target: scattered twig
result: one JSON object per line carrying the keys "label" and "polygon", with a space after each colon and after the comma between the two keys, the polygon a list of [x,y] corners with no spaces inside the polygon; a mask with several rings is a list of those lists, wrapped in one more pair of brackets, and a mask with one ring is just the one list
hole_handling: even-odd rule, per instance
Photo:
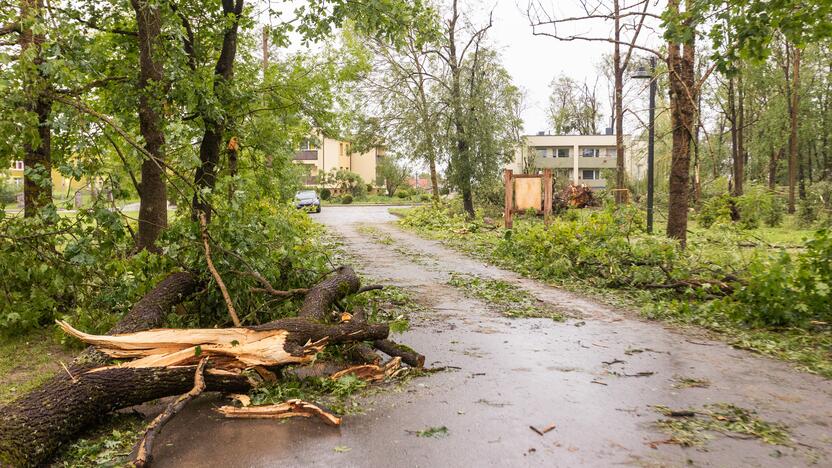
{"label": "scattered twig", "polygon": [[78,379],[74,376],[73,375],[63,361],[59,361],[61,365],[70,378],[73,382],[73,383],[77,383],[78,381]]}
{"label": "scattered twig", "polygon": [[146,467],[150,465],[152,457],[152,450],[155,437],[165,424],[187,404],[191,400],[203,392],[205,388],[204,369],[208,360],[208,356],[201,360],[196,368],[194,379],[194,387],[187,393],[179,397],[173,402],[159,415],[149,424],[142,438],[137,445],[136,454],[133,464],[136,468]]}
{"label": "scattered twig", "polygon": [[219,273],[216,269],[211,258],[209,240],[206,217],[204,213],[200,213],[199,218],[207,265],[215,280],[217,282],[227,306],[229,314],[235,327],[240,327],[241,323],[236,313],[233,303],[226,287]]}
{"label": "scattered twig", "polygon": [[556,425],[557,424],[552,424],[542,429],[539,429],[534,426],[531,425],[528,427],[541,436],[542,436],[554,429],[555,429]]}

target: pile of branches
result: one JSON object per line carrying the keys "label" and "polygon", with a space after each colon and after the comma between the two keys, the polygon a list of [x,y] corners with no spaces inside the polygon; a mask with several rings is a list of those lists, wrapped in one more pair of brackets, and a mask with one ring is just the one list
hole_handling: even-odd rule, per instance
{"label": "pile of branches", "polygon": [[[296,317],[282,319],[256,326],[219,329],[158,329],[168,312],[200,288],[198,277],[189,272],[172,273],[133,306],[130,312],[106,335],[90,335],[75,329],[67,322],[58,322],[65,332],[91,345],[60,374],[0,409],[0,466],[37,466],[47,461],[60,446],[113,411],[165,397],[180,395],[147,429],[134,451],[134,466],[146,466],[150,463],[153,439],[164,424],[191,399],[206,390],[235,394],[246,393],[264,381],[280,379],[286,365],[299,365],[317,372],[333,373],[337,376],[351,373],[368,380],[381,380],[402,363],[422,368],[425,357],[388,339],[389,327],[384,323],[368,323],[359,310],[349,313],[337,310],[345,298],[380,286],[362,287],[352,267],[342,265],[317,284],[304,291],[304,299]],[[227,417],[265,417],[316,416],[331,424],[339,423],[340,419],[311,403],[293,400],[280,405],[252,410],[225,408]],[[350,364],[315,362],[316,357],[326,346],[350,343]],[[378,350],[391,357],[385,365]],[[262,379],[253,378],[248,370],[254,370]]]}
{"label": "pile of branches", "polygon": [[553,203],[557,212],[567,207],[577,208],[584,208],[588,207],[599,206],[599,201],[595,198],[591,188],[583,184],[579,185],[570,184],[569,186],[565,187],[561,193],[555,195]]}

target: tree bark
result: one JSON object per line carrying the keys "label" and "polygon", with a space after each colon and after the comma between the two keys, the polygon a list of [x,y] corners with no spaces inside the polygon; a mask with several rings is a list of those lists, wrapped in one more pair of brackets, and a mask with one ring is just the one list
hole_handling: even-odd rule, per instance
{"label": "tree bark", "polygon": [[731,181],[729,192],[733,195],[740,195],[737,192],[737,183],[739,163],[740,156],[738,150],[738,120],[736,103],[735,82],[734,77],[729,77],[728,84],[727,95],[729,120],[731,123],[730,134],[731,132],[731,158],[732,162]]}
{"label": "tree bark", "polygon": [[798,165],[798,117],[799,95],[799,78],[801,51],[796,45],[793,49],[792,79],[789,110],[790,130],[789,144],[788,177],[789,190],[788,203],[788,213],[795,213],[795,193]]}
{"label": "tree bark", "polygon": [[[52,205],[51,158],[51,139],[50,116],[52,108],[52,100],[49,96],[47,82],[40,67],[44,62],[43,54],[44,34],[34,32],[30,25],[20,30],[19,41],[22,56],[30,49],[34,47],[35,51],[24,86],[27,97],[25,107],[27,111],[36,115],[38,140],[34,142],[27,140],[24,144],[24,154],[23,161],[26,171],[24,175],[24,217],[36,217],[44,207]],[[21,0],[20,7],[21,24],[41,23],[43,19],[43,0]]]}
{"label": "tree bark", "polygon": [[[204,132],[199,151],[200,157],[200,164],[195,173],[195,187],[197,191],[194,195],[192,203],[192,219],[197,220],[200,213],[204,213],[209,223],[211,216],[211,205],[201,192],[205,190],[212,191],[216,185],[216,169],[219,159],[220,148],[223,141],[227,123],[226,118],[222,117],[218,118],[204,114],[202,118],[204,123]],[[226,103],[233,76],[234,64],[237,48],[237,41],[239,21],[243,10],[244,0],[222,0],[223,18],[234,18],[224,30],[222,46],[214,71],[213,92],[221,106]]]}
{"label": "tree bark", "polygon": [[623,80],[624,66],[622,68],[620,48],[620,34],[621,30],[620,19],[620,7],[619,0],[615,0],[613,4],[614,8],[614,36],[615,40],[614,45],[613,59],[614,69],[614,104],[616,144],[616,186],[615,199],[616,203],[623,203],[627,197],[624,195],[625,183],[625,170],[623,128]]}
{"label": "tree bark", "polygon": [[[113,366],[94,372],[87,371],[109,365],[111,359],[91,346],[75,360],[65,373],[57,375],[36,389],[20,397],[0,409],[0,466],[36,466],[44,463],[61,444],[69,440],[81,430],[100,421],[108,412],[167,396],[182,394],[192,388],[195,366],[130,368]],[[307,343],[326,339],[327,344],[367,340],[385,340],[389,333],[388,325],[357,323],[331,324],[322,323],[337,302],[360,289],[360,283],[352,267],[340,267],[331,275],[310,289],[302,307],[300,317],[275,321],[251,328],[258,330],[287,330],[286,350],[299,353]],[[112,335],[136,332],[159,326],[171,308],[195,291],[198,284],[196,276],[189,273],[174,273],[161,282],[134,306],[131,311],[108,333]],[[243,392],[250,390],[251,384],[245,376],[208,369],[205,376],[208,391]]]}
{"label": "tree bark", "polygon": [[159,4],[145,0],[131,0],[131,4],[135,12],[138,30],[139,66],[139,99],[138,110],[140,131],[145,141],[145,148],[150,157],[143,159],[141,167],[140,204],[136,250],[144,249],[155,250],[155,243],[161,233],[167,226],[167,192],[163,165],[164,159],[163,148],[165,141],[161,113],[165,101],[158,88],[163,80],[163,66],[157,54],[160,48],[162,18]]}
{"label": "tree bark", "polygon": [[737,159],[735,163],[735,171],[734,196],[741,196],[743,191],[745,168],[745,162],[746,154],[744,142],[745,111],[744,100],[745,95],[742,77],[742,70],[737,77],[737,133]]}
{"label": "tree bark", "polygon": [[463,119],[461,80],[461,64],[458,55],[456,40],[456,28],[459,17],[457,9],[457,1],[453,0],[453,15],[449,23],[448,31],[449,37],[448,63],[451,75],[451,84],[452,118],[455,131],[455,145],[452,157],[452,169],[455,174],[456,184],[462,194],[463,207],[468,217],[473,218],[475,215],[473,203],[470,156],[470,148]]}
{"label": "tree bark", "polygon": [[[668,237],[678,240],[682,248],[686,246],[687,221],[688,223],[690,154],[695,112],[696,87],[694,69],[695,45],[695,35],[690,35],[690,39],[683,44],[670,40],[668,44],[669,91],[672,128],[672,143],[671,166],[669,180],[669,202],[667,232]],[[667,7],[673,15],[679,15],[679,0],[670,0]],[[686,0],[687,5],[691,0]]]}
{"label": "tree bark", "polygon": [[[55,376],[36,389],[18,398],[0,409],[0,465],[21,466],[36,466],[47,460],[62,443],[69,440],[82,429],[98,421],[106,414],[116,409],[187,391],[192,381],[194,368],[160,369],[124,369],[114,368],[108,371],[85,374],[87,370],[109,363],[109,357],[90,347],[74,360],[67,372]],[[188,272],[169,275],[135,305],[131,310],[109,333],[114,334],[134,332],[160,325],[168,310],[196,290],[197,278]],[[245,379],[209,376],[209,388],[227,387],[242,388]]]}

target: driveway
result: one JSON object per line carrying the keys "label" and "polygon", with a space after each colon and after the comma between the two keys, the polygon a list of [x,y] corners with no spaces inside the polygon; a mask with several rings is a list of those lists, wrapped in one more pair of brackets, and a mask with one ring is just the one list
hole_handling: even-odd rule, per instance
{"label": "driveway", "polygon": [[[415,379],[401,392],[385,392],[366,399],[366,414],[346,417],[340,428],[329,428],[316,421],[231,421],[220,419],[210,410],[217,400],[204,397],[171,422],[157,441],[155,466],[364,466],[368,467],[593,466],[629,465],[644,466],[829,466],[832,449],[832,382],[793,370],[788,364],[736,349],[691,332],[683,333],[662,324],[642,320],[633,312],[621,311],[484,264],[398,229],[386,207],[359,207],[326,207],[316,218],[345,240],[345,248],[355,257],[357,270],[377,282],[408,288],[426,309],[411,319],[411,329],[396,339],[426,354],[429,366],[447,366],[450,370]],[[724,402],[754,411],[759,419],[788,426],[792,441],[788,446],[776,446],[730,434],[710,433],[713,439],[697,449],[668,443],[669,436],[655,426],[662,417],[654,407],[696,408]],[[563,323],[544,319],[507,319],[488,305],[447,284],[452,272],[503,280],[515,284],[571,317]],[[357,230],[367,224],[389,235],[393,242],[380,243]],[[412,431],[446,425],[447,437],[419,438]],[[706,389],[683,385],[687,378],[710,382]],[[555,428],[541,436],[529,427],[541,429],[554,424]]]}

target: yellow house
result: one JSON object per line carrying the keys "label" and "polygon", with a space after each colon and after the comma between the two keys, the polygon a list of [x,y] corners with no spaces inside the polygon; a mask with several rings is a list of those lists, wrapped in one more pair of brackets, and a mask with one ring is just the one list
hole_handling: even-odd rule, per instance
{"label": "yellow house", "polygon": [[352,153],[350,142],[319,135],[317,139],[310,138],[303,141],[300,148],[294,155],[293,162],[307,167],[309,176],[306,182],[309,185],[317,185],[321,174],[339,170],[346,170],[359,174],[366,183],[374,183],[377,178],[377,169],[379,160],[384,156],[384,148],[375,147],[364,153]]}
{"label": "yellow house", "polygon": [[[65,195],[69,192],[69,195],[78,190],[83,188],[87,185],[87,181],[83,178],[79,181],[63,176],[60,172],[53,168],[51,171],[51,176],[53,188],[53,192],[59,195]],[[17,192],[23,192],[24,164],[20,159],[12,162],[5,174],[0,173],[0,177],[4,177],[9,181],[12,188]]]}

